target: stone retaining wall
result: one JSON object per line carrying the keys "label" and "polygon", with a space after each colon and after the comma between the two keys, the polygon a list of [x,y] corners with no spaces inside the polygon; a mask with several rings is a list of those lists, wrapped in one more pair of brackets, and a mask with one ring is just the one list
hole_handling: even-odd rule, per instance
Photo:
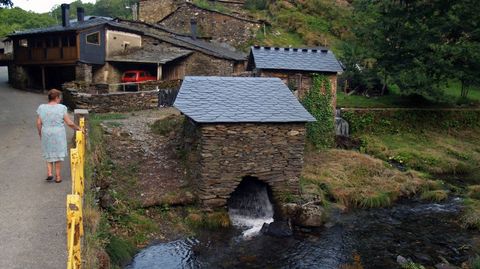
{"label": "stone retaining wall", "polygon": [[156,108],[159,107],[169,107],[173,105],[179,90],[180,81],[154,81],[137,84],[140,91],[134,92],[109,92],[109,84],[92,84],[80,82],[71,82],[63,84],[63,103],[73,109],[86,109],[92,112],[100,113],[113,112],[123,112]]}
{"label": "stone retaining wall", "polygon": [[64,91],[64,103],[68,106],[74,109],[86,109],[90,112],[102,113],[113,112],[123,112],[158,108],[158,91],[127,92],[112,93],[104,94],[93,94],[83,93],[71,90]]}
{"label": "stone retaining wall", "polygon": [[274,199],[277,205],[282,204],[287,196],[299,194],[299,179],[303,164],[303,154],[305,142],[305,125],[301,123],[293,123],[271,124],[267,123],[255,124],[196,124],[190,121],[186,121],[185,134],[187,151],[191,153],[188,159],[192,183],[197,189],[198,198],[206,208],[216,208],[226,206],[228,198],[245,176],[255,177],[271,186]]}

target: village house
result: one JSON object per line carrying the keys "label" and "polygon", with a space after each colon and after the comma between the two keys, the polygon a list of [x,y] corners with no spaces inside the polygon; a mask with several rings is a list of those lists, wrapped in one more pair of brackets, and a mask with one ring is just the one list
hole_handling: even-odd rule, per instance
{"label": "village house", "polygon": [[171,80],[182,79],[186,75],[232,75],[245,70],[246,55],[203,40],[197,39],[195,35],[178,35],[167,29],[138,22],[115,20],[110,18],[85,16],[82,7],[77,10],[78,17],[76,21],[69,21],[69,5],[62,4],[62,25],[23,31],[9,35],[13,43],[13,60],[9,65],[9,81],[15,88],[34,88],[38,89],[59,88],[63,83],[74,80],[89,83],[119,83],[123,72],[129,70],[144,70],[152,74],[159,80]]}
{"label": "village house", "polygon": [[77,80],[91,82],[95,73],[101,72],[107,58],[114,53],[129,48],[142,46],[141,39],[141,33],[126,29],[108,18],[98,17],[85,17],[83,8],[77,8],[77,21],[69,21],[69,5],[62,3],[62,25],[17,32],[9,35],[13,42],[13,50],[14,58],[9,67],[10,82],[16,88],[29,88],[46,89],[54,87],[59,88],[61,84],[67,81]]}
{"label": "village house", "polygon": [[182,79],[186,76],[198,76],[202,75],[219,76],[232,76],[244,72],[246,67],[247,55],[245,54],[209,41],[198,38],[196,22],[192,21],[190,25],[190,30],[188,34],[179,34],[166,27],[139,21],[116,19],[117,22],[136,30],[143,32],[142,41],[146,46],[167,49],[179,49],[190,52],[187,57],[181,57],[172,61],[164,66],[162,77],[163,80],[173,80]]}
{"label": "village house", "polygon": [[305,123],[315,121],[279,78],[225,77],[186,77],[174,104],[187,118],[185,125],[185,142],[186,152],[190,152],[189,164],[192,183],[201,202],[206,208],[216,208],[225,206],[230,195],[245,178],[252,178],[264,182],[271,188],[274,201],[281,203],[284,196],[299,194],[299,179],[303,164],[303,154],[305,143]]}
{"label": "village house", "polygon": [[[245,14],[237,13],[228,13],[202,7],[194,3],[188,1],[168,0],[164,1],[148,0],[139,1],[137,9],[138,15],[138,20],[150,23],[156,23],[180,33],[186,33],[190,31],[190,24],[192,20],[197,22],[199,36],[205,37],[219,43],[225,43],[235,47],[241,46],[253,38],[257,33],[267,22],[247,17]],[[209,1],[218,5],[222,5],[229,9],[238,10],[243,6],[244,1]]]}
{"label": "village house", "polygon": [[335,104],[337,85],[337,75],[343,71],[342,67],[331,50],[323,48],[290,48],[268,47],[252,46],[247,65],[247,70],[253,72],[254,76],[267,77],[278,77],[292,90],[297,97],[301,99],[312,86],[312,79],[313,75],[318,74],[324,75],[329,78],[331,84],[331,88]]}

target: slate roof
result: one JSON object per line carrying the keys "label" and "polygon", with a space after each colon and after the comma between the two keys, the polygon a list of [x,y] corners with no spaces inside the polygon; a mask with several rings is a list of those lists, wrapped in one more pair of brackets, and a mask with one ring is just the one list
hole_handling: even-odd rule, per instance
{"label": "slate roof", "polygon": [[315,120],[299,102],[297,99],[279,78],[241,77],[185,77],[178,95],[174,104],[174,106],[187,116],[199,123],[273,123],[296,122],[310,122]]}
{"label": "slate roof", "polygon": [[258,69],[271,69],[319,72],[333,72],[337,73],[343,71],[343,69],[338,61],[332,51],[323,48],[317,49],[277,48],[279,47],[261,47],[255,46],[251,48],[250,60],[254,62],[249,63],[249,69],[257,68]]}
{"label": "slate roof", "polygon": [[72,31],[76,31],[86,29],[97,26],[105,24],[110,22],[110,19],[101,17],[95,17],[95,18],[83,21],[84,22],[71,22],[69,27],[64,27],[61,25],[57,25],[49,27],[38,28],[25,30],[13,33],[7,36],[16,36],[36,34],[50,33],[57,32]]}
{"label": "slate roof", "polygon": [[12,33],[8,35],[8,37],[17,36],[31,35],[40,34],[61,32],[74,31],[78,31],[87,29],[103,25],[107,25],[119,29],[137,33],[142,35],[142,32],[137,29],[126,24],[120,23],[115,21],[111,18],[107,17],[93,16],[86,16],[90,18],[82,22],[72,21],[68,27],[63,27],[63,25],[58,25],[47,27],[31,29],[24,30]]}
{"label": "slate roof", "polygon": [[115,21],[119,24],[128,29],[140,31],[144,34],[154,38],[186,49],[198,51],[216,57],[224,59],[229,59],[237,61],[245,61],[247,57],[246,53],[231,50],[215,43],[209,42],[199,39],[193,39],[192,37],[176,33],[160,25],[146,23],[138,21],[134,21],[116,18]]}
{"label": "slate roof", "polygon": [[122,62],[150,63],[159,64],[164,64],[172,61],[179,58],[184,57],[192,53],[193,52],[189,50],[179,49],[161,49],[153,47],[144,47],[140,48],[133,48],[125,52],[119,52],[114,55],[108,57],[105,61]]}

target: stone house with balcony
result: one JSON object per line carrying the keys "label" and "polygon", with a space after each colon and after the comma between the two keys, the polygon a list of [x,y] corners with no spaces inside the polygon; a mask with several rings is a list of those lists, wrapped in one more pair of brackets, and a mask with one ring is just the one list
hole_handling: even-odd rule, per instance
{"label": "stone house with balcony", "polygon": [[14,87],[26,89],[39,89],[60,88],[63,83],[75,80],[90,83],[119,83],[122,73],[127,70],[145,70],[156,76],[158,80],[173,80],[182,79],[186,75],[232,75],[237,72],[241,72],[245,69],[246,55],[225,48],[207,41],[199,40],[194,36],[188,35],[178,35],[167,29],[150,25],[144,23],[100,17],[91,17],[85,16],[82,8],[77,11],[78,17],[76,21],[68,21],[69,5],[62,4],[62,25],[23,31],[9,35],[13,43],[13,59],[9,64],[9,81]]}
{"label": "stone house with balcony", "polygon": [[174,104],[186,117],[184,133],[185,148],[188,153],[188,164],[191,183],[195,188],[197,196],[204,207],[212,209],[226,206],[229,197],[244,179],[254,179],[266,183],[272,191],[273,199],[279,209],[286,196],[299,194],[299,179],[303,164],[303,155],[305,143],[305,123],[315,121],[314,117],[310,115],[279,78],[226,77],[186,77]]}
{"label": "stone house with balcony", "polygon": [[333,53],[333,52],[325,48],[288,48],[252,46],[250,52],[247,65],[247,70],[253,72],[253,76],[266,77],[279,77],[290,88],[300,100],[312,86],[312,77],[316,74],[324,75],[329,78],[331,84],[334,106],[336,103],[337,75],[343,72],[343,68]]}

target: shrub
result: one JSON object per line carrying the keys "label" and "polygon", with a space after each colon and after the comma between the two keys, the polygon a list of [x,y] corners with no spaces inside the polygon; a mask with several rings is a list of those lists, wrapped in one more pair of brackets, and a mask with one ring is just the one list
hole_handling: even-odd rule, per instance
{"label": "shrub", "polygon": [[332,147],[334,142],[334,116],[332,100],[331,85],[327,77],[319,75],[315,75],[313,78],[313,84],[311,88],[305,96],[302,102],[306,109],[315,117],[316,122],[307,123],[307,137],[310,143],[315,146],[316,149],[328,148]]}
{"label": "shrub", "polygon": [[183,121],[183,118],[176,116],[169,116],[169,117],[162,119],[156,121],[150,126],[153,133],[158,134],[164,136],[168,135],[171,132],[178,129],[181,125]]}
{"label": "shrub", "polygon": [[244,5],[245,7],[246,8],[250,10],[263,10],[267,9],[268,5],[268,1],[266,0],[246,0]]}

